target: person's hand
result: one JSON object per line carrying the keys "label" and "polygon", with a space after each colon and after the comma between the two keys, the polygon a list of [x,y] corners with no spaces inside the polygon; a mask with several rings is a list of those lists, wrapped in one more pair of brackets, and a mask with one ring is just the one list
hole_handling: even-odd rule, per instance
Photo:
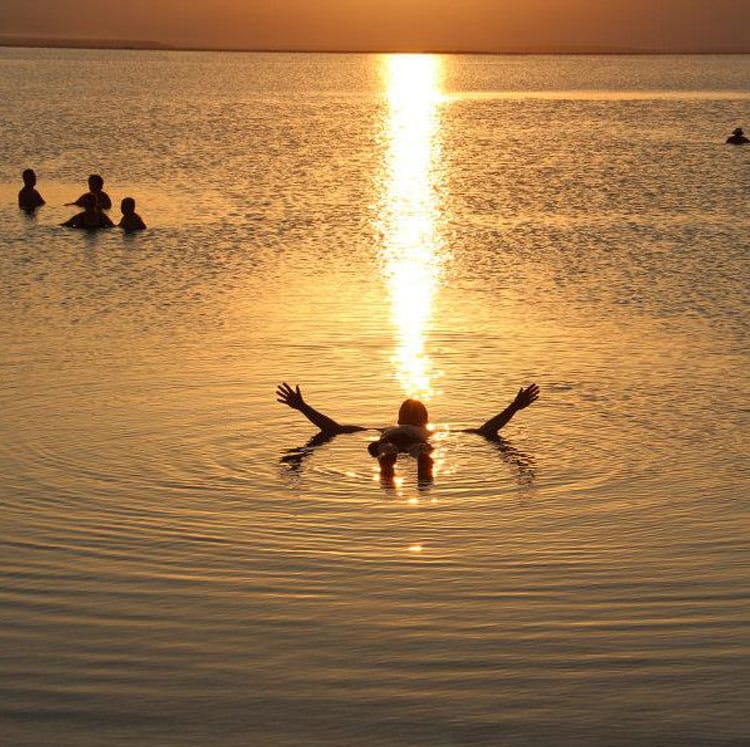
{"label": "person's hand", "polygon": [[305,403],[298,384],[294,390],[290,385],[284,382],[278,386],[276,391],[277,397],[277,401],[288,406],[293,409],[301,410]]}
{"label": "person's hand", "polygon": [[539,397],[539,388],[536,384],[532,384],[525,389],[521,388],[515,398],[513,404],[517,410],[524,409],[534,402]]}

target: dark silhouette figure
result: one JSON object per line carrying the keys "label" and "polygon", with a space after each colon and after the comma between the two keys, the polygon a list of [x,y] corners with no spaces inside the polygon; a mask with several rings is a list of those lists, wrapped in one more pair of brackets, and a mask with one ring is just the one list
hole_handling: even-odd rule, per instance
{"label": "dark silhouette figure", "polygon": [[82,196],[82,200],[84,211],[75,215],[67,221],[61,224],[61,226],[79,229],[94,230],[113,227],[114,225],[110,219],[98,206],[96,196],[88,192],[87,194]]}
{"label": "dark silhouette figure", "polygon": [[112,203],[108,194],[103,191],[104,180],[99,174],[93,174],[88,177],[89,192],[81,196],[74,202],[65,204],[68,206],[76,206],[84,208],[84,199],[87,194],[95,195],[97,206],[101,210],[108,210],[112,207]]}
{"label": "dark silhouette figure", "polygon": [[738,126],[733,132],[726,140],[726,144],[738,145],[742,145],[750,143],[750,139],[745,136],[742,128]]}
{"label": "dark silhouette figure", "polygon": [[135,200],[131,197],[126,197],[121,202],[121,207],[122,217],[118,225],[127,233],[146,229],[146,225],[141,218],[135,211]]}
{"label": "dark silhouette figure", "polygon": [[[398,415],[398,425],[382,429],[380,438],[368,445],[368,452],[379,461],[382,480],[389,480],[393,478],[395,464],[399,453],[408,453],[417,460],[419,481],[428,481],[432,479],[432,446],[429,442],[430,432],[427,426],[429,418],[426,406],[417,400],[406,399],[401,405]],[[299,411],[321,430],[306,446],[304,455],[298,461],[304,459],[313,447],[326,442],[338,434],[370,430],[360,425],[342,425],[305,403],[299,385],[294,388],[284,382],[276,388],[277,401]],[[516,413],[532,404],[539,397],[539,388],[535,383],[526,388],[521,388],[512,402],[504,410],[475,429],[466,429],[462,432],[479,434],[491,442],[501,442],[498,431],[508,423]]]}
{"label": "dark silhouette figure", "polygon": [[35,187],[37,179],[34,169],[27,169],[22,172],[22,177],[24,185],[18,194],[18,200],[19,208],[27,212],[32,213],[39,207],[45,205],[45,201]]}

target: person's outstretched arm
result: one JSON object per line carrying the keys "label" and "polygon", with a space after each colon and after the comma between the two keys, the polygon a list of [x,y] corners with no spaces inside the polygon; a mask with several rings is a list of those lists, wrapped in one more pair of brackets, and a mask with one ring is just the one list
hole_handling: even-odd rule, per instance
{"label": "person's outstretched arm", "polygon": [[539,395],[539,387],[535,384],[531,384],[529,387],[520,389],[512,403],[500,413],[487,421],[477,429],[470,429],[468,432],[476,433],[490,439],[496,439],[499,430],[507,424],[518,411],[527,407],[535,401]]}
{"label": "person's outstretched arm", "polygon": [[341,433],[349,433],[366,430],[364,427],[355,425],[342,425],[312,407],[304,401],[299,385],[293,389],[288,383],[284,382],[276,389],[277,401],[299,411],[309,420],[320,429],[323,434],[334,435]]}

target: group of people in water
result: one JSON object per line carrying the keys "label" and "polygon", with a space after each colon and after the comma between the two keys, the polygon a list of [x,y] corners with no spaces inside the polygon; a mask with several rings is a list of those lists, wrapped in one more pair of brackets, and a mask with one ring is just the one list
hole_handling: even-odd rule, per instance
{"label": "group of people in water", "polygon": [[[114,227],[114,223],[105,211],[111,210],[112,202],[109,196],[103,189],[104,181],[100,175],[93,174],[88,177],[88,192],[84,193],[76,200],[65,205],[82,208],[82,212],[78,213],[60,225],[65,227],[88,230],[95,230]],[[34,169],[27,169],[22,172],[23,185],[18,195],[19,208],[29,213],[34,213],[36,209],[46,204],[36,187],[37,179]],[[125,197],[121,202],[122,217],[117,225],[127,233],[146,229],[144,221],[135,211],[135,200],[131,197]]]}

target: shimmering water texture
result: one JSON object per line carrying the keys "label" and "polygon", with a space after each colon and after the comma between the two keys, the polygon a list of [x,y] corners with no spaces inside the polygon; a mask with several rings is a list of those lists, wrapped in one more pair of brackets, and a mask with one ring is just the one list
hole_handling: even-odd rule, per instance
{"label": "shimmering water texture", "polygon": [[[749,58],[587,58],[262,55],[0,49],[0,517],[0,742],[10,745],[618,745],[741,745],[750,736],[748,528],[748,292],[750,149],[723,145],[734,126],[750,127]],[[382,484],[366,447],[377,431],[345,434],[316,447],[313,426],[274,399],[279,381],[299,383],[311,404],[342,423],[387,426],[405,396],[424,400],[435,428],[435,481],[419,485],[413,459],[400,457],[393,485]],[[90,173],[101,173],[114,204],[131,195],[149,228],[139,235],[77,233],[59,227]],[[508,424],[497,444],[462,432],[502,410],[520,387],[537,381],[542,397]],[[47,204],[31,220],[15,207],[21,170],[34,167]]]}

